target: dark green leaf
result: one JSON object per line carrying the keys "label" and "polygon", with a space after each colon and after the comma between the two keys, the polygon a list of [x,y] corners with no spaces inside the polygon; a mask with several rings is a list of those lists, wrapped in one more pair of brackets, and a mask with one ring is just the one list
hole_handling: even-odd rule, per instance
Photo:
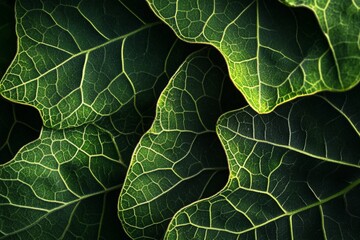
{"label": "dark green leaf", "polygon": [[340,81],[345,83],[344,86],[349,85],[350,84],[349,80],[354,79],[357,84],[360,80],[360,76],[359,72],[360,66],[360,4],[359,0],[344,0],[340,1],[334,0],[323,1],[311,0],[280,0],[283,2],[293,6],[307,7],[314,12],[320,24],[322,30],[325,34],[328,43],[329,43],[331,55],[334,57],[334,62],[333,66],[338,74]]}
{"label": "dark green leaf", "polygon": [[158,102],[155,121],[150,129],[141,139],[135,151],[119,200],[119,215],[128,234],[135,239],[162,239],[168,223],[175,212],[187,204],[214,193],[222,187],[227,173],[226,159],[215,134],[215,122],[222,112],[231,106],[236,106],[242,102],[232,87],[231,83],[223,69],[224,63],[218,63],[219,55],[213,50],[205,49],[191,55],[177,71],[160,97]]}
{"label": "dark green leaf", "polygon": [[[217,131],[226,152],[230,167],[230,176],[226,187],[215,195],[207,199],[191,204],[177,213],[169,226],[166,238],[171,239],[320,239],[358,239],[360,223],[359,199],[360,189],[360,132],[353,126],[358,126],[359,98],[360,87],[349,92],[329,97],[313,96],[283,105],[269,115],[258,115],[248,107],[224,114],[218,122]],[[356,116],[346,114],[357,111]]]}
{"label": "dark green leaf", "polygon": [[87,123],[94,122],[104,116],[109,116],[130,102],[134,105],[138,98],[151,101],[159,87],[164,87],[169,77],[167,70],[177,68],[177,59],[168,59],[177,40],[167,29],[154,19],[145,2],[139,0],[133,1],[99,0],[73,1],[63,5],[60,1],[18,0],[16,6],[16,15],[19,50],[12,64],[0,83],[0,91],[3,96],[17,102],[29,104],[38,107],[46,127],[61,128],[75,127]]}
{"label": "dark green leaf", "polygon": [[190,52],[194,51],[194,47],[190,46],[179,40],[175,40],[171,48],[168,53],[167,59],[165,63],[164,74],[162,77],[157,79],[156,83],[151,87],[151,91],[140,92],[134,96],[134,100],[124,105],[115,113],[108,117],[104,117],[99,121],[95,123],[98,126],[112,135],[126,164],[128,165],[130,161],[132,153],[140,138],[150,127],[155,115],[155,109],[157,100],[172,74],[176,71],[176,67],[178,67]]}
{"label": "dark green leaf", "polygon": [[[0,165],[12,159],[18,150],[27,143],[37,138],[39,134],[41,126],[41,120],[37,111],[28,107],[13,104],[0,97]],[[2,76],[16,53],[16,42],[14,9],[14,2],[1,0],[0,3],[0,45],[2,48],[0,55],[0,76]]]}
{"label": "dark green leaf", "polygon": [[126,169],[120,158],[111,136],[92,125],[65,130],[57,130],[43,129],[39,139],[25,146],[12,161],[0,167],[0,239],[74,239],[78,237],[86,239],[108,239],[123,235],[120,224],[116,219],[116,198],[122,184]]}
{"label": "dark green leaf", "polygon": [[[325,8],[322,26],[325,36],[318,26],[318,22],[307,9],[292,9],[283,5],[276,0],[231,0],[199,1],[147,0],[155,13],[174,30],[180,38],[193,43],[206,43],[214,46],[222,53],[227,62],[231,77],[237,87],[244,95],[250,105],[259,113],[266,113],[272,111],[276,106],[299,96],[312,94],[320,91],[329,90],[344,91],[356,85],[360,80],[359,67],[360,69],[359,28],[360,12],[354,1],[347,0],[339,2],[335,0],[323,1],[317,5],[321,14],[324,6],[329,1],[329,8]],[[329,24],[328,29],[323,28],[327,20]]]}

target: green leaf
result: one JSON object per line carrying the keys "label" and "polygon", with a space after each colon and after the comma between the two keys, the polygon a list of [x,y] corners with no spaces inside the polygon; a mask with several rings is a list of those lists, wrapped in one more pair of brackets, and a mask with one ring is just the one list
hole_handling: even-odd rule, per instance
{"label": "green leaf", "polygon": [[87,125],[82,127],[65,130],[52,130],[44,128],[39,139],[25,146],[12,161],[0,167],[0,239],[74,239],[78,237],[86,239],[109,239],[114,236],[121,236],[121,226],[117,220],[116,211],[117,198],[126,170],[119,157],[116,146],[109,135],[93,125]]}
{"label": "green leaf", "polygon": [[171,48],[168,52],[167,61],[165,64],[164,72],[167,74],[163,78],[159,78],[155,84],[151,87],[151,91],[146,91],[140,92],[134,96],[134,101],[129,102],[121,107],[119,110],[108,117],[104,117],[99,121],[94,124],[111,134],[119,149],[122,159],[127,166],[129,163],[134,149],[142,135],[149,129],[154,119],[155,114],[156,102],[165,86],[170,78],[170,75],[174,73],[182,62],[195,48],[179,40],[175,40]]}
{"label": "green leaf", "polygon": [[[360,86],[341,95],[308,97],[281,106],[272,113],[265,115],[258,115],[249,107],[227,113],[220,117],[217,127],[217,132],[225,149],[230,169],[230,177],[225,188],[210,198],[196,202],[182,209],[175,215],[170,224],[165,238],[170,239],[337,239],[358,239],[360,220],[359,202],[360,190],[360,154],[359,107],[359,98]],[[354,116],[347,114],[357,112]]]}
{"label": "green leaf", "polygon": [[14,157],[18,150],[26,144],[38,138],[41,127],[41,118],[36,110],[27,106],[18,105],[10,102],[0,97],[0,165],[10,160]]}
{"label": "green leaf", "polygon": [[[167,72],[168,69],[176,69],[183,59],[169,59],[177,40],[166,28],[154,19],[145,2],[140,0],[132,1],[99,0],[74,1],[64,4],[60,1],[20,0],[16,4],[16,27],[19,49],[12,64],[0,83],[0,93],[5,97],[14,101],[35,106],[41,113],[45,126],[59,129],[73,127],[96,121],[102,117],[111,115],[130,102],[134,105],[138,98],[151,102],[165,85],[172,72]],[[185,49],[185,53],[190,51]]]}
{"label": "green leaf", "polygon": [[[120,236],[125,236],[117,216],[118,197],[133,150],[143,133],[149,128],[154,117],[156,101],[171,76],[189,53],[197,48],[188,45],[178,39],[162,24],[154,21],[146,3],[141,1],[124,2],[116,1],[72,1],[68,4],[57,2],[27,1],[16,2],[17,30],[19,38],[19,50],[13,62],[1,82],[1,95],[14,101],[37,107],[41,114],[45,125],[56,129],[44,128],[39,139],[27,145],[9,162],[0,166],[0,239],[71,239],[75,238],[94,239],[113,239]],[[0,151],[17,146],[23,146],[28,136],[22,137],[18,131],[9,133],[4,131],[20,129],[24,113],[21,106],[0,108],[4,116],[0,120],[4,127],[0,131]],[[33,113],[28,112],[27,121],[34,121]],[[15,143],[10,145],[8,137],[16,138]],[[89,98],[93,99],[93,103],[85,102]],[[14,107],[14,118],[11,111]],[[79,102],[78,93],[82,97]]]}
{"label": "green leaf", "polygon": [[226,178],[227,170],[226,159],[216,136],[215,131],[215,123],[220,114],[229,107],[238,105],[241,101],[223,69],[224,63],[218,62],[219,56],[214,50],[204,49],[189,56],[172,78],[158,100],[155,119],[150,129],[141,139],[135,150],[119,200],[119,216],[127,233],[134,239],[161,239],[164,235],[168,223],[177,210],[194,201],[214,193],[222,187]]}
{"label": "green leaf", "polygon": [[[337,94],[325,93],[323,99],[329,103],[332,107],[336,109],[340,112],[347,118],[348,118],[350,123],[357,132],[360,133],[360,103],[358,94],[356,94],[358,90],[355,89],[350,92],[346,94]],[[359,87],[356,88],[359,89]]]}
{"label": "green leaf", "polygon": [[[212,1],[156,0],[141,1],[109,0],[16,0],[0,0],[0,239],[127,239],[126,233],[135,239],[328,239],[357,239],[360,227],[360,114],[359,87],[354,87],[360,81],[359,0],[329,1],[291,0],[216,0]],[[244,101],[232,81],[252,106],[220,115],[239,106]],[[290,101],[299,96],[311,94],[325,90],[350,92],[338,94],[326,93]],[[199,44],[187,44],[179,38],[189,42],[210,44],[216,48],[204,48]],[[180,38],[175,36],[162,21],[170,25]],[[40,122],[39,111],[44,125],[39,136]],[[16,103],[34,106],[36,110]],[[153,15],[151,6],[160,19]],[[233,80],[228,79],[227,69]],[[189,54],[203,48],[185,59]]]}
{"label": "green leaf", "polygon": [[[331,35],[324,35],[312,13],[306,9],[292,9],[283,5],[276,0],[252,0],[236,1],[232,0],[198,1],[148,0],[154,12],[175,31],[181,39],[194,43],[207,43],[217,48],[225,58],[229,69],[230,75],[236,86],[243,94],[251,107],[260,113],[266,113],[271,111],[278,105],[302,95],[307,95],[326,90],[344,91],[354,86],[360,81],[359,66],[360,53],[359,48],[359,24],[360,10],[356,9],[354,1],[326,1],[318,4],[319,9],[328,2],[331,7],[325,8],[327,16],[322,19],[330,21]],[[334,40],[326,41],[334,37]]]}
{"label": "green leaf", "polygon": [[311,0],[280,0],[283,2],[291,6],[307,7],[314,12],[329,44],[331,53],[335,60],[335,67],[338,73],[340,80],[345,82],[349,79],[353,79],[359,82],[360,76],[359,72],[360,64],[360,2],[357,0],[344,0],[340,1],[332,0],[325,1]]}
{"label": "green leaf", "polygon": [[[41,127],[41,120],[37,112],[31,108],[11,103],[0,96],[0,165],[12,159],[18,150],[23,146],[29,142],[36,139],[39,135]],[[0,76],[2,76],[11,62],[16,52],[16,38],[15,29],[14,6],[14,2],[1,0],[0,3],[0,45],[2,48],[0,55]]]}

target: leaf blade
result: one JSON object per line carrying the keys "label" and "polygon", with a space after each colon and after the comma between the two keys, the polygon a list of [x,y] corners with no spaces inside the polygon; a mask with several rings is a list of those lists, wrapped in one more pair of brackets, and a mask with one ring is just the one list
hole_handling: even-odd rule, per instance
{"label": "leaf blade", "polygon": [[109,234],[102,231],[102,225],[108,225],[120,230],[118,223],[114,221],[115,211],[109,219],[102,218],[109,207],[104,200],[109,200],[109,194],[113,197],[112,191],[119,192],[126,169],[119,160],[118,154],[110,136],[92,125],[68,130],[55,130],[43,129],[39,139],[27,145],[17,154],[13,160],[4,165],[0,166],[0,191],[1,195],[0,202],[1,207],[0,213],[2,221],[0,225],[1,233],[0,238],[5,239],[15,238],[40,239],[58,239],[64,237],[105,236]]}
{"label": "leaf blade", "polygon": [[[223,89],[231,89],[226,80],[226,76],[217,60],[218,56],[213,50],[203,49],[189,56],[170,81],[168,85],[162,93],[158,101],[156,117],[150,129],[141,139],[135,150],[119,200],[119,216],[127,233],[134,239],[158,239],[163,237],[168,221],[177,210],[187,204],[213,192],[219,187],[227,171],[226,164],[219,143],[216,138],[214,126],[217,118],[224,109],[237,104],[236,95],[223,94]],[[224,104],[227,100],[230,105]]]}
{"label": "leaf blade", "polygon": [[[321,111],[329,112],[327,106],[334,107],[321,96],[313,96],[311,100],[305,98],[284,105],[267,115],[258,115],[248,107],[226,113],[218,121],[217,131],[227,155],[230,167],[230,175],[227,185],[218,193],[206,199],[195,202],[180,210],[173,218],[167,230],[166,238],[173,239],[193,238],[202,239],[236,239],[240,237],[251,239],[265,238],[274,239],[315,239],[335,237],[341,239],[356,238],[357,226],[359,226],[357,204],[360,183],[359,156],[355,146],[348,149],[337,148],[336,152],[349,153],[351,166],[344,164],[343,158],[336,161],[327,161],[317,156],[303,154],[295,149],[291,149],[265,141],[259,141],[255,138],[244,137],[244,132],[251,133],[251,128],[256,129],[260,132],[266,130],[260,125],[266,125],[268,129],[273,129],[280,125],[279,116],[291,122],[291,118],[282,117],[291,111],[300,111],[293,106],[299,104],[305,111],[298,116],[313,116],[312,120],[314,124],[321,122]],[[333,109],[336,114],[332,120],[344,119],[343,124],[336,124],[336,128],[342,130],[347,128],[355,133],[349,135],[345,134],[338,138],[335,134],[328,140],[329,144],[344,144],[353,142],[360,146],[359,136],[346,114],[341,114],[338,109]],[[334,94],[326,94],[326,99],[338,100],[341,104],[342,99],[352,99],[355,106],[358,101],[357,95],[359,91],[358,87],[350,91],[338,95]],[[321,130],[330,126],[319,124],[317,131],[309,131],[312,127],[303,125],[298,121],[296,125],[299,131],[304,131],[308,135],[297,138],[308,140],[313,136],[324,134]],[[321,102],[322,110],[312,113],[311,108],[316,109],[315,101]],[[279,127],[277,136],[290,134]],[[271,118],[277,119],[273,125],[267,124]],[[263,120],[261,124],[255,118]],[[326,130],[331,133],[333,129]]]}
{"label": "leaf blade", "polygon": [[[360,53],[358,49],[354,49],[341,56],[333,56],[329,45],[310,12],[303,9],[291,9],[283,6],[276,1],[215,1],[209,4],[202,1],[191,3],[184,1],[166,1],[148,0],[150,5],[159,18],[168,24],[181,39],[194,43],[204,43],[212,45],[220,51],[226,59],[231,78],[236,86],[243,94],[252,108],[260,113],[269,113],[278,105],[300,96],[308,95],[327,90],[336,91],[344,91],[353,87],[360,81],[360,77],[356,67],[359,61],[342,65],[340,69],[334,67],[340,58],[349,58],[358,59]],[[349,46],[345,43],[340,47],[345,49]],[[356,23],[357,12],[352,22]],[[356,26],[355,32],[359,30]],[[349,3],[344,3],[345,7]]]}
{"label": "leaf blade", "polygon": [[[163,87],[167,83],[163,79],[173,72],[165,72],[170,68],[166,65],[176,65],[177,59],[172,62],[168,61],[168,57],[177,39],[149,14],[145,11],[147,6],[141,1],[136,2],[138,6],[120,1],[76,1],[64,6],[59,2],[44,3],[34,0],[30,1],[18,1],[16,8],[17,30],[19,48],[15,59],[0,83],[1,93],[6,99],[34,106],[40,111],[46,127],[61,129],[73,127],[97,121],[116,112],[129,102],[135,103],[135,98],[145,94],[150,95],[154,92],[153,86]],[[192,51],[193,47],[189,47],[183,52],[183,56]]]}

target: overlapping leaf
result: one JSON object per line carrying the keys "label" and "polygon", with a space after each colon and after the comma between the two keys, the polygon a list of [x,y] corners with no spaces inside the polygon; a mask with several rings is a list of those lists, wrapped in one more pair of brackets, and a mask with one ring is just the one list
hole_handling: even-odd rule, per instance
{"label": "overlapping leaf", "polygon": [[[158,103],[156,120],[136,149],[121,198],[117,200],[131,155],[139,139],[152,123],[156,101],[167,81],[184,59],[193,49],[177,39],[150,13],[145,1],[87,0],[62,1],[18,0],[16,7],[18,53],[0,84],[0,94],[13,101],[33,105],[39,109],[46,126],[64,130],[43,129],[38,139],[22,148],[12,161],[0,165],[0,239],[117,239],[126,237],[117,218],[116,205],[128,234],[135,238],[161,239],[170,220],[174,216],[165,238],[176,239],[269,239],[319,239],[324,238],[349,239],[358,238],[360,181],[360,113],[359,88],[342,95],[328,94],[302,99],[282,106],[270,115],[257,115],[250,107],[223,115],[219,122],[218,132],[230,164],[230,178],[226,187],[219,193],[205,200],[194,201],[212,194],[222,187],[228,173],[226,158],[214,132],[217,117],[239,101],[224,73],[226,66],[217,60],[222,56],[209,49],[198,52],[187,59],[163,93]],[[309,10],[289,8],[273,0],[243,1],[150,1],[159,16],[175,29],[178,35],[189,41],[212,43],[225,56],[232,78],[254,108],[261,112],[271,111],[275,106],[298,96],[324,90],[346,90],[359,82],[359,10],[357,1],[299,1],[285,0],[288,4],[308,7],[316,13],[321,29]],[[0,161],[11,158],[19,148],[34,137],[39,126],[33,113],[27,107],[10,105],[0,98]],[[6,69],[15,46],[1,41],[11,42],[12,7],[0,0],[0,29],[1,37],[0,74]],[[176,214],[177,210],[191,204]]]}
{"label": "overlapping leaf", "polygon": [[97,120],[104,116],[110,115],[130,102],[134,105],[137,98],[147,101],[154,101],[156,91],[160,92],[165,85],[168,79],[167,65],[173,65],[177,68],[177,59],[168,59],[169,53],[177,40],[167,29],[154,19],[146,4],[142,1],[91,0],[81,1],[71,1],[66,4],[60,1],[20,0],[16,3],[17,32],[19,48],[15,59],[0,83],[0,91],[3,96],[17,102],[33,105],[40,110],[45,126],[59,128],[74,127]]}
{"label": "overlapping leaf", "polygon": [[[115,113],[108,117],[104,117],[99,121],[94,124],[111,134],[117,144],[123,160],[128,166],[132,153],[140,138],[150,127],[154,118],[155,113],[156,101],[171,75],[176,71],[178,67],[182,62],[195,48],[179,40],[175,40],[171,48],[168,53],[164,68],[164,75],[162,79],[158,79],[157,83],[151,87],[151,91],[145,91],[137,93],[134,97],[134,100],[124,105]],[[161,37],[162,35],[157,36]]]}
{"label": "overlapping leaf", "polygon": [[0,239],[74,239],[78,237],[89,239],[109,239],[115,235],[121,236],[121,228],[116,216],[116,199],[124,177],[126,169],[122,163],[116,147],[111,136],[92,125],[66,130],[57,130],[43,129],[39,139],[25,146],[12,161],[0,167]]}
{"label": "overlapping leaf", "polygon": [[[51,1],[37,1],[18,1],[16,7],[19,48],[17,55],[1,82],[1,94],[17,102],[33,105],[40,110],[45,125],[56,128],[70,128],[65,130],[57,130],[44,128],[39,139],[23,148],[12,161],[0,166],[0,239],[22,238],[27,239],[61,239],[84,238],[111,239],[125,235],[117,217],[116,205],[118,196],[132,152],[141,136],[148,128],[153,120],[156,101],[170,77],[185,58],[194,48],[180,41],[163,26],[153,21],[150,12],[144,10],[147,6],[145,2],[137,1],[123,3],[119,1],[72,1],[68,4]],[[8,109],[3,107],[0,112],[5,114],[0,123],[8,124],[10,128],[1,128],[1,147],[5,149],[9,134],[4,132],[14,128],[23,115],[9,113]],[[28,137],[27,132],[21,131],[22,136],[17,135],[13,145],[23,146]],[[37,120],[32,113],[26,116],[30,122]],[[18,106],[13,109],[25,109],[26,107]],[[93,99],[90,105],[88,99]]]}
{"label": "overlapping leaf", "polygon": [[[320,17],[325,34],[331,41],[327,41],[316,20],[307,9],[292,9],[280,3],[276,0],[248,0],[242,1],[234,0],[196,1],[148,0],[154,12],[174,30],[181,39],[196,43],[208,43],[219,49],[226,59],[231,77],[237,87],[244,95],[249,103],[257,112],[262,113],[270,112],[278,105],[293,98],[325,90],[345,90],[354,86],[360,81],[359,68],[360,51],[358,41],[360,12],[353,1],[323,1],[317,4],[318,12],[325,11],[324,16]],[[330,23],[325,27],[326,21]]]}
{"label": "overlapping leaf", "polygon": [[241,102],[239,96],[232,89],[231,83],[223,71],[223,62],[218,63],[219,56],[215,50],[204,49],[191,55],[178,70],[160,97],[158,102],[155,121],[150,129],[141,139],[135,151],[119,200],[119,215],[128,234],[135,239],[162,239],[168,223],[176,211],[187,204],[215,192],[219,189],[226,178],[227,168],[226,159],[215,134],[215,123],[219,115],[230,106],[236,106]]}
{"label": "overlapping leaf", "polygon": [[218,122],[217,131],[226,152],[230,166],[230,177],[225,188],[215,195],[205,200],[199,201],[186,207],[177,213],[168,228],[166,239],[338,239],[358,239],[360,223],[359,199],[360,193],[360,159],[359,102],[360,87],[341,95],[308,97],[281,106],[271,114],[259,115],[248,107],[224,114]]}

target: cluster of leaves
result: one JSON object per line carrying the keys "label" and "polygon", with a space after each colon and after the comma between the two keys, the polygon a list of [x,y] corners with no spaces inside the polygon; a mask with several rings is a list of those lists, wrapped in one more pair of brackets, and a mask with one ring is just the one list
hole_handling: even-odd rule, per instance
{"label": "cluster of leaves", "polygon": [[356,0],[215,0],[211,1],[165,0],[25,0],[9,1],[1,0],[0,5],[0,171],[0,239],[273,239],[359,239],[360,217],[360,84],[360,27],[360,2]]}

